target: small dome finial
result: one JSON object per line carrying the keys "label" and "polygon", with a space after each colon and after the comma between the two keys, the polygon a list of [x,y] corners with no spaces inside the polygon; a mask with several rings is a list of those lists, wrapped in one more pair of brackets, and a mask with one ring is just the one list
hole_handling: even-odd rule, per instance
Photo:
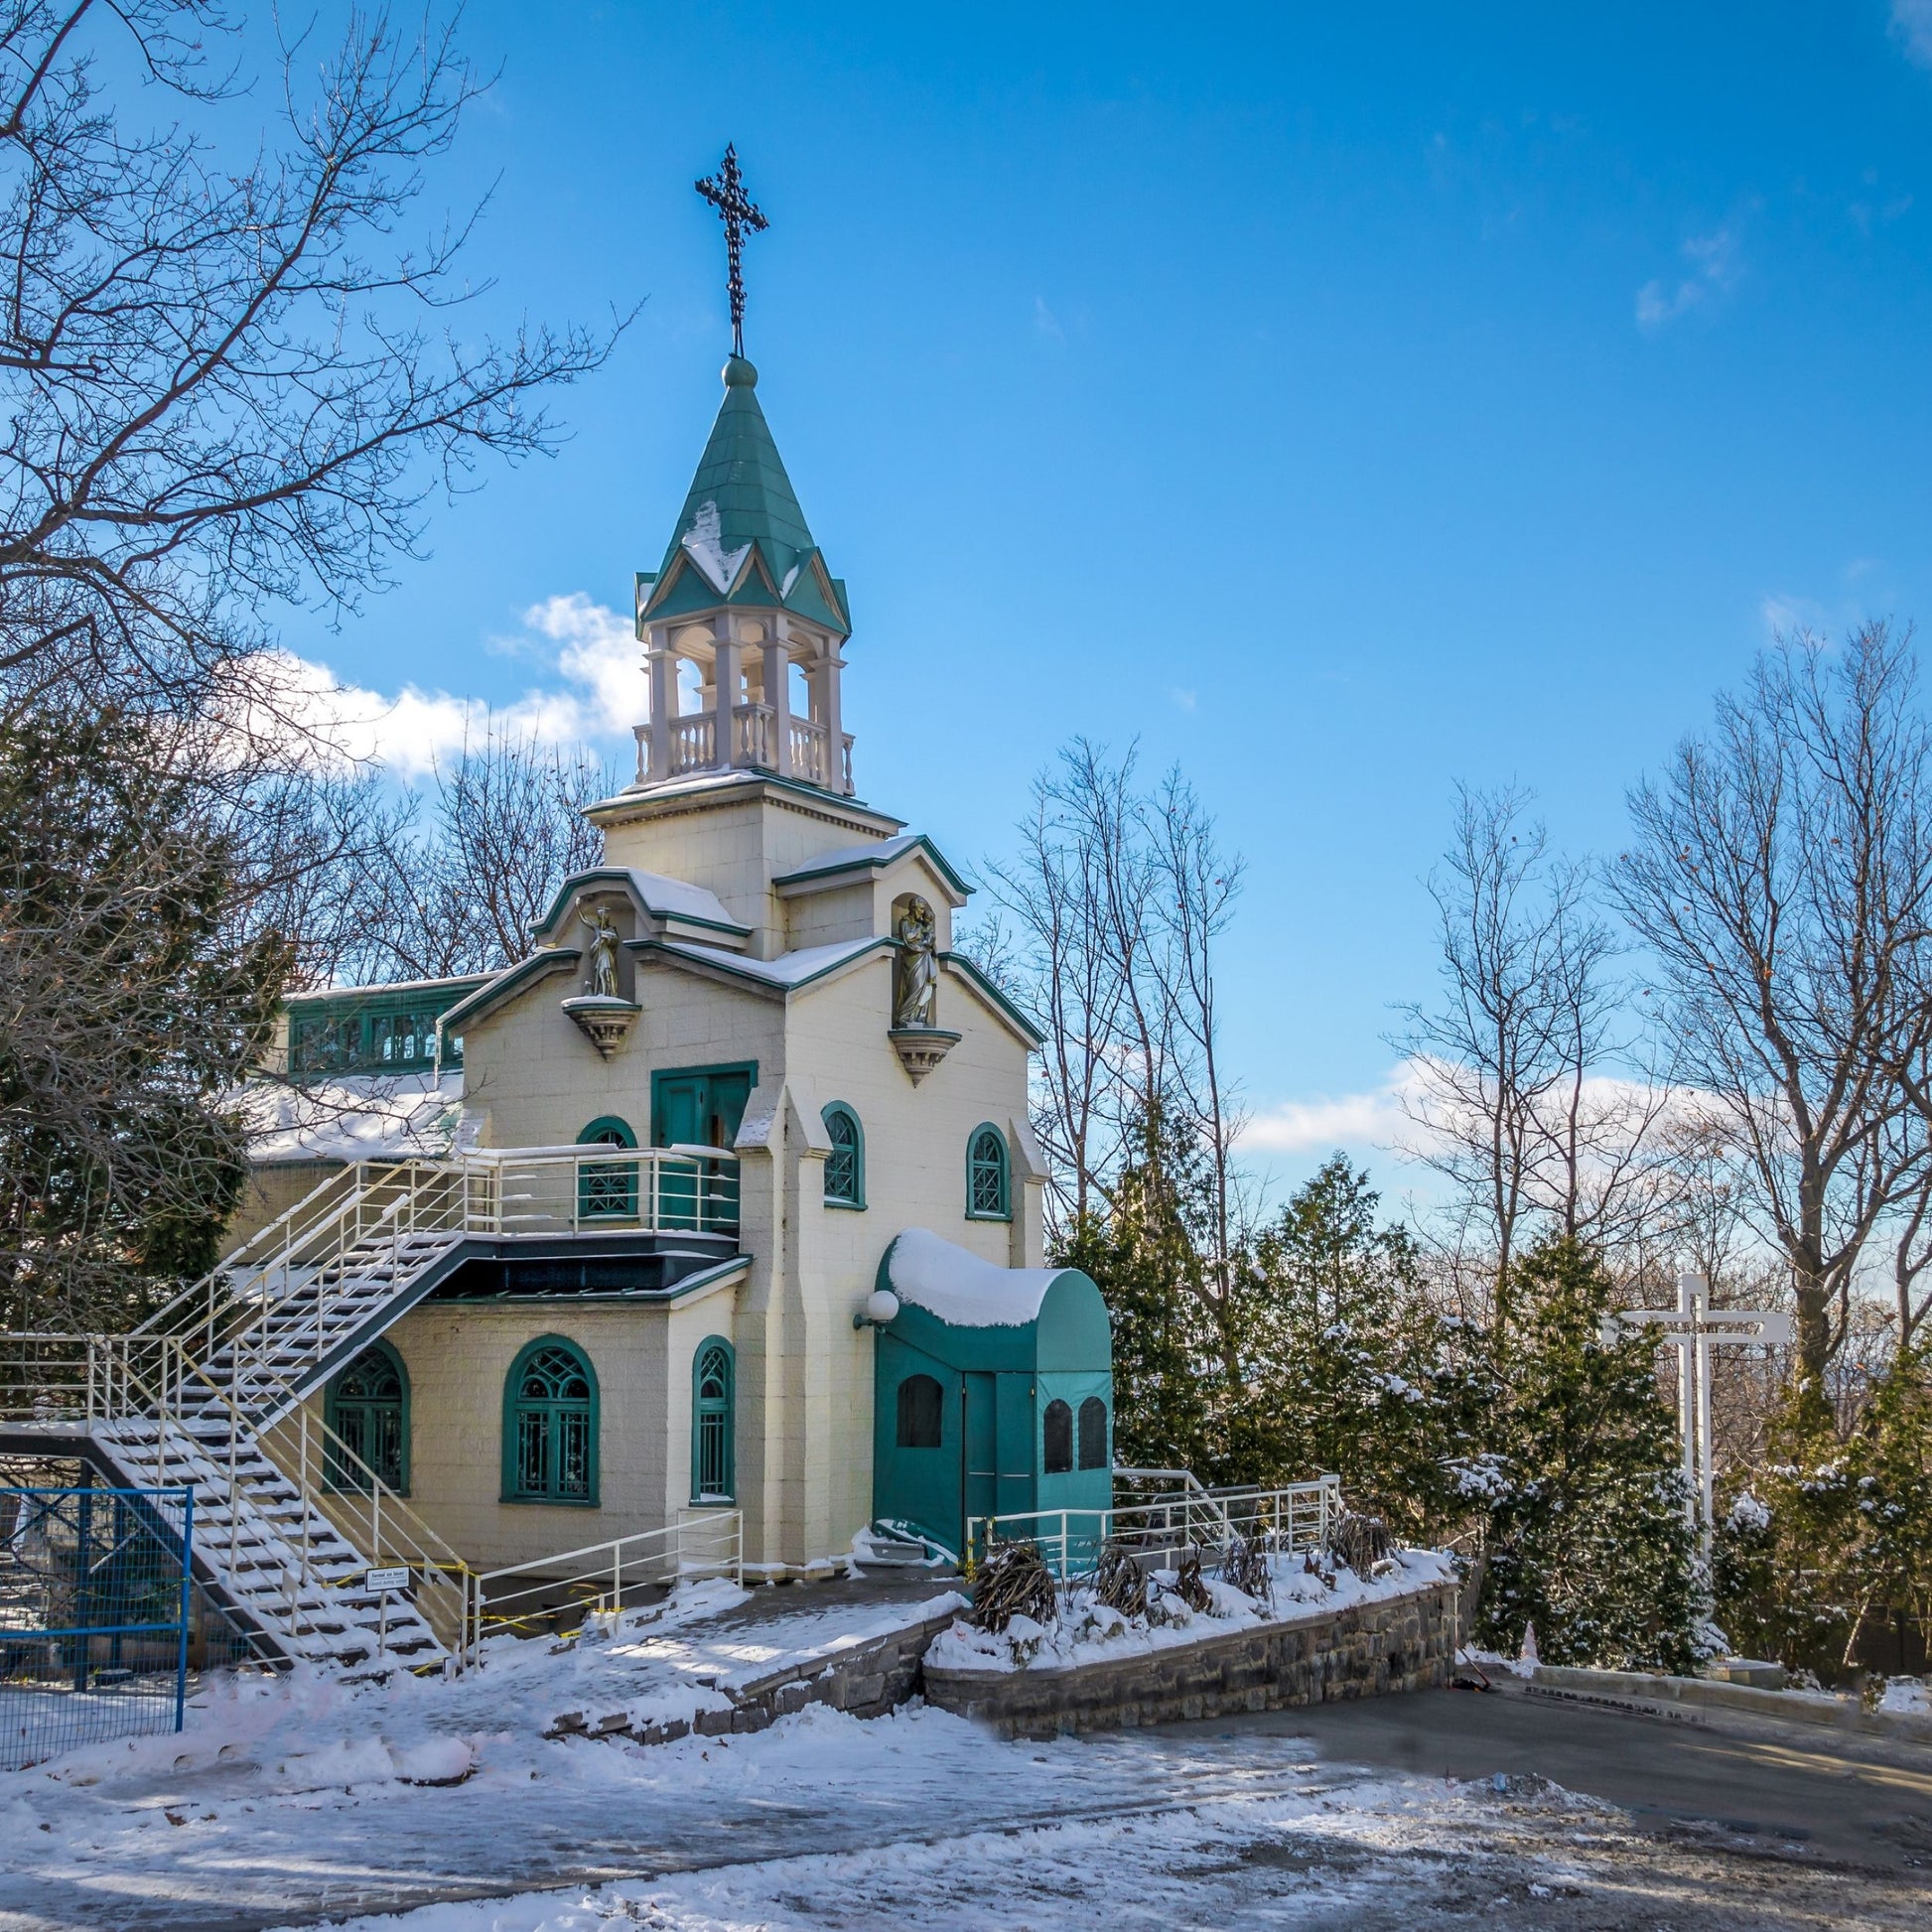
{"label": "small dome finial", "polygon": [[755,388],[758,380],[758,372],[754,364],[741,354],[733,354],[725,364],[722,373],[726,388],[742,387]]}

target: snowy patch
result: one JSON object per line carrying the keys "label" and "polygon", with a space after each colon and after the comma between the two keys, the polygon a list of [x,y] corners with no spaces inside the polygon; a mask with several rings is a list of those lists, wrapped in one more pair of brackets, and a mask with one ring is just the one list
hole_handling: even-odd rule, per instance
{"label": "snowy patch", "polygon": [[721,594],[727,593],[738,577],[751,548],[750,542],[728,552],[723,549],[721,512],[717,501],[711,500],[699,506],[690,529],[681,537],[682,546],[710,583]]}
{"label": "snowy patch", "polygon": [[691,942],[659,941],[662,951],[790,990],[828,971],[880,948],[882,942],[875,937],[798,949],[765,961]]}
{"label": "snowy patch", "polygon": [[957,1326],[1021,1326],[1037,1318],[1046,1291],[1065,1270],[1020,1270],[997,1266],[924,1229],[908,1228],[897,1237],[888,1253],[887,1274],[892,1287],[898,1297]]}
{"label": "snowy patch", "polygon": [[265,1080],[250,1081],[233,1099],[246,1125],[250,1158],[257,1163],[304,1161],[351,1162],[409,1157],[440,1158],[450,1153],[462,1116],[464,1081],[462,1072],[345,1076],[291,1085]]}
{"label": "snowy patch", "polygon": [[1197,1612],[1173,1592],[1173,1574],[1157,1572],[1151,1580],[1149,1613],[1132,1619],[1100,1602],[1084,1589],[1063,1590],[1054,1622],[1044,1625],[1020,1615],[998,1634],[959,1621],[937,1638],[926,1654],[927,1666],[963,1672],[1069,1669],[1145,1655],[1259,1626],[1300,1621],[1457,1581],[1453,1561],[1444,1552],[1404,1551],[1378,1575],[1364,1579],[1339,1566],[1330,1577],[1309,1573],[1301,1556],[1275,1559],[1272,1606],[1215,1580],[1205,1580],[1211,1604]]}
{"label": "snowy patch", "polygon": [[1932,1690],[1923,1682],[1909,1678],[1891,1678],[1875,1707],[1877,1711],[1932,1719]]}

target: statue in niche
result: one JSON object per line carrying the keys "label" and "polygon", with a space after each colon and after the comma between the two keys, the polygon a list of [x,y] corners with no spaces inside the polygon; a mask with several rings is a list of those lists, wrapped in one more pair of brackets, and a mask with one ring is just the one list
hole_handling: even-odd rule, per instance
{"label": "statue in niche", "polygon": [[932,907],[921,897],[907,898],[895,928],[899,950],[897,965],[894,1029],[931,1029],[935,1024],[936,980],[936,923]]}
{"label": "statue in niche", "polygon": [[613,998],[618,996],[617,973],[617,952],[620,936],[605,907],[600,904],[590,912],[579,910],[579,921],[592,933],[587,970],[588,991],[595,997]]}

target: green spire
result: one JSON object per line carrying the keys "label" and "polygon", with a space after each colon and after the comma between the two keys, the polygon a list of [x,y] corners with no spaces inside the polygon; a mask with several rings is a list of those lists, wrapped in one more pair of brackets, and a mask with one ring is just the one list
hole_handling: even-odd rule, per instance
{"label": "green spire", "polygon": [[726,393],[658,574],[640,583],[642,616],[677,615],[720,605],[780,606],[845,633],[850,629],[842,584],[829,578],[756,395],[757,370],[745,357],[733,355],[724,368]]}

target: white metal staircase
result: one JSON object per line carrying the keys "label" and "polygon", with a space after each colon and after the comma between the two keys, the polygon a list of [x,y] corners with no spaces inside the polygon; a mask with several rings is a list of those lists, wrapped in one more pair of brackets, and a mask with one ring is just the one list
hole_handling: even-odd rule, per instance
{"label": "white metal staircase", "polygon": [[[81,1434],[129,1487],[192,1489],[196,1569],[221,1603],[286,1657],[362,1664],[383,1655],[417,1668],[471,1652],[478,1618],[469,1567],[307,1403],[335,1372],[435,1288],[471,1236],[550,1237],[625,1227],[720,1232],[736,1227],[737,1193],[728,1152],[710,1149],[628,1150],[568,1148],[473,1153],[450,1160],[350,1166],[329,1179],[128,1335],[0,1335],[0,1417],[25,1421],[51,1440]],[[407,1589],[371,1592],[365,1579],[371,1568],[406,1569]]]}

